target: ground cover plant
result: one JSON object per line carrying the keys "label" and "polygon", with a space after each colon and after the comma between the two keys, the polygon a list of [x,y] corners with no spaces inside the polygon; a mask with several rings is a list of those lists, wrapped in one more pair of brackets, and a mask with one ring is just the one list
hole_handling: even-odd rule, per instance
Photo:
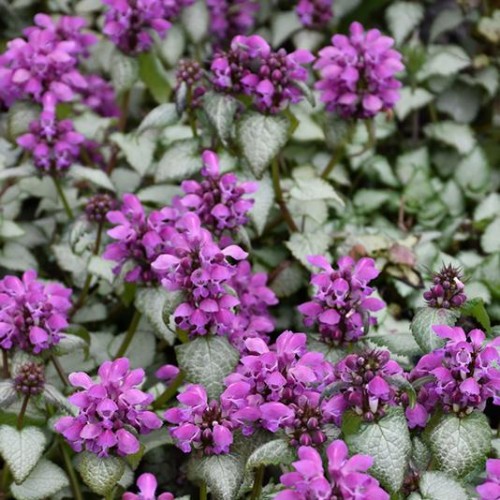
{"label": "ground cover plant", "polygon": [[492,0],[49,0],[0,2],[0,472],[0,499],[77,499],[169,500],[174,498],[213,499],[493,500],[500,498],[500,353],[500,145],[499,59],[500,5]]}

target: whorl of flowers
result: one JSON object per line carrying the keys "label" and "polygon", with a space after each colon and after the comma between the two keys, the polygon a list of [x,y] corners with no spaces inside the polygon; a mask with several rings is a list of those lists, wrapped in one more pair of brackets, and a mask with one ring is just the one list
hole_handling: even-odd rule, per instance
{"label": "whorl of flowers", "polygon": [[350,354],[336,364],[335,373],[338,393],[331,400],[335,415],[335,423],[340,426],[342,421],[342,416],[345,411],[352,410],[366,421],[371,422],[384,416],[389,406],[395,406],[398,402],[398,389],[391,381],[391,376],[402,375],[403,371],[396,361],[390,359],[389,351],[381,351],[375,350],[364,352],[360,354]]}
{"label": "whorl of flowers", "polygon": [[223,43],[228,40],[237,35],[244,35],[250,32],[255,24],[255,20],[259,7],[257,0],[208,0],[206,1],[210,16],[210,26],[211,34],[216,38],[219,43]]}
{"label": "whorl of flowers", "polygon": [[203,167],[200,172],[204,178],[201,182],[190,180],[183,181],[181,186],[185,194],[180,200],[180,204],[187,210],[192,211],[197,214],[203,227],[218,236],[225,231],[235,231],[248,222],[248,214],[255,201],[244,197],[257,190],[257,184],[253,182],[247,182],[239,183],[236,175],[232,173],[220,174],[219,160],[214,152],[207,150],[202,155]]}
{"label": "whorl of flowers", "polygon": [[45,384],[45,368],[43,364],[29,361],[20,366],[13,380],[13,385],[16,392],[26,395],[30,395],[31,396],[40,394],[43,392]]}
{"label": "whorl of flowers", "polygon": [[105,117],[118,117],[120,114],[120,109],[117,103],[116,94],[112,85],[98,75],[85,75],[84,77],[86,80],[87,84],[85,88],[79,91],[84,105],[99,115]]}
{"label": "whorl of flowers", "polygon": [[63,435],[75,451],[80,452],[86,450],[101,457],[106,457],[113,453],[122,456],[138,453],[140,444],[135,433],[146,434],[161,427],[162,423],[158,416],[147,408],[153,400],[153,396],[142,391],[138,387],[144,382],[145,374],[143,369],[129,370],[130,364],[128,358],[120,358],[113,361],[106,361],[98,369],[99,380],[95,383],[85,372],[76,372],[69,375],[71,386],[83,389],[70,396],[69,401],[79,409],[77,417],[66,416],[59,419],[55,426],[56,431]]}
{"label": "whorl of flowers", "polygon": [[186,106],[192,110],[200,106],[202,102],[202,98],[205,94],[207,90],[205,86],[202,82],[203,75],[203,71],[202,67],[198,61],[190,59],[181,59],[178,64],[176,74],[176,92],[184,92],[186,89],[187,98]]}
{"label": "whorl of flowers", "polygon": [[[236,371],[226,378],[226,385],[245,381],[250,387],[250,392],[247,398],[248,414],[243,411],[236,417],[241,419],[244,434],[251,434],[257,424],[273,433],[284,428],[294,445],[305,444],[319,445],[327,439],[321,426],[333,422],[333,415],[329,404],[321,400],[321,393],[325,386],[333,380],[332,366],[325,361],[322,354],[307,351],[305,334],[286,332],[280,335],[273,346],[269,347],[261,338],[248,338],[245,343],[248,355],[242,357]],[[253,409],[258,413],[251,413],[249,409]]]}
{"label": "whorl of flowers", "polygon": [[152,473],[143,473],[137,478],[136,485],[139,492],[138,494],[129,492],[125,492],[122,497],[122,500],[174,500],[174,496],[170,493],[166,492],[156,496],[157,484],[157,479]]}
{"label": "whorl of flowers", "polygon": [[7,49],[0,57],[0,84],[3,89],[2,96],[7,106],[11,105],[16,99],[30,99],[43,104],[46,111],[53,111],[56,103],[71,101],[76,93],[86,88],[87,82],[78,69],[79,56],[86,53],[89,45],[95,42],[95,37],[79,32],[87,23],[82,19],[65,16],[60,19],[56,26],[47,15],[39,14],[34,18],[37,25],[24,30],[26,38],[17,38],[8,42]]}
{"label": "whorl of flowers", "polygon": [[43,111],[37,120],[31,122],[29,126],[29,132],[17,138],[17,144],[24,149],[31,152],[35,167],[43,172],[55,175],[59,175],[65,172],[75,163],[78,158],[80,153],[81,145],[84,141],[84,136],[74,130],[73,122],[67,119],[59,121],[51,111]]}
{"label": "whorl of flowers", "polygon": [[382,309],[385,305],[382,300],[372,297],[373,289],[369,285],[370,281],[376,278],[379,273],[372,258],[363,258],[356,262],[349,257],[341,257],[337,263],[338,269],[334,269],[323,256],[311,256],[308,260],[312,264],[324,270],[312,276],[311,283],[315,288],[312,300],[299,306],[298,310],[303,314],[305,325],[309,327],[317,324],[323,341],[337,345],[341,345],[359,340],[364,334],[365,325],[375,324],[375,319],[370,316],[370,312]]}
{"label": "whorl of flowers", "polygon": [[443,266],[441,270],[433,275],[433,284],[431,288],[423,294],[428,307],[443,308],[447,309],[452,308],[457,308],[463,305],[467,298],[464,292],[464,286],[461,273],[459,269],[454,267],[451,264],[447,266]]}
{"label": "whorl of flowers", "polygon": [[325,472],[320,454],[313,448],[305,446],[299,448],[298,452],[299,460],[293,463],[294,471],[282,475],[280,481],[287,489],[279,493],[274,499],[278,500],[342,499],[347,500],[369,499],[374,500],[389,500],[389,495],[380,486],[377,480],[365,472],[373,465],[372,457],[365,455],[355,455],[349,458],[347,445],[341,440],[335,440],[327,447],[326,454],[328,459],[327,474]]}
{"label": "whorl of flowers", "polygon": [[310,51],[299,49],[289,54],[283,49],[272,51],[268,43],[258,35],[247,36],[237,36],[232,40],[230,50],[217,54],[211,64],[212,82],[216,90],[235,94],[242,93],[252,96],[255,106],[262,112],[274,114],[280,112],[290,104],[300,102],[303,98],[303,92],[298,88],[298,83],[307,81],[308,72],[304,65],[315,60]]}
{"label": "whorl of flowers", "polygon": [[392,109],[398,100],[401,83],[395,78],[395,74],[402,71],[404,67],[401,54],[392,48],[394,41],[391,37],[383,36],[377,28],[366,31],[359,22],[351,23],[349,36],[337,34],[332,37],[332,45],[320,50],[318,59],[314,67],[320,72],[320,79],[316,85],[321,94],[321,101],[325,103],[327,110],[336,112],[346,118],[370,118],[382,111]]}
{"label": "whorl of flowers", "polygon": [[100,223],[106,220],[106,215],[115,208],[117,203],[116,199],[112,195],[105,193],[99,193],[92,196],[88,201],[85,207],[85,212],[86,216],[89,221],[94,222]]}
{"label": "whorl of flowers", "polygon": [[169,430],[177,445],[183,452],[188,453],[194,450],[200,450],[203,455],[216,455],[228,453],[233,442],[233,431],[240,425],[233,417],[234,413],[246,406],[246,399],[250,386],[243,382],[238,382],[229,386],[220,396],[220,402],[214,399],[209,401],[205,388],[200,385],[189,384],[177,398],[182,406],[171,408],[165,412],[165,419],[170,423]]}
{"label": "whorl of flowers", "polygon": [[485,342],[486,335],[481,330],[475,329],[466,334],[462,328],[439,325],[432,328],[442,338],[447,339],[447,344],[443,347],[423,356],[412,371],[409,378],[413,381],[428,376],[432,376],[433,380],[425,384],[420,388],[417,399],[417,403],[413,409],[409,408],[405,412],[411,427],[425,426],[430,413],[438,406],[446,413],[454,413],[460,417],[466,416],[476,409],[483,410],[488,399],[492,398],[495,405],[500,405],[500,355],[497,349],[498,341]]}
{"label": "whorl of flowers", "polygon": [[325,27],[333,17],[332,0],[299,0],[295,10],[303,26],[314,29],[321,29]]}
{"label": "whorl of flowers", "polygon": [[124,54],[135,55],[150,50],[154,40],[151,32],[156,32],[160,38],[164,38],[171,25],[170,21],[174,19],[184,7],[192,4],[194,0],[102,0],[108,7],[106,14],[103,32]]}
{"label": "whorl of flowers", "polygon": [[174,311],[174,320],[178,326],[192,335],[205,335],[209,333],[224,335],[230,331],[235,317],[233,310],[240,302],[228,289],[229,280],[235,275],[236,268],[228,259],[239,261],[244,259],[249,255],[236,245],[231,245],[221,248],[215,243],[209,231],[201,227],[201,221],[195,213],[188,213],[181,216],[169,236],[168,249],[152,263],[152,268],[161,278],[162,285],[169,291],[180,290],[185,292],[185,300]]}
{"label": "whorl of flowers", "polygon": [[498,500],[500,497],[500,459],[488,459],[486,463],[486,468],[487,478],[485,482],[477,487],[476,490],[479,496],[479,500]]}
{"label": "whorl of flowers", "polygon": [[62,332],[68,325],[67,318],[71,304],[70,297],[72,290],[57,283],[49,283],[45,284],[37,280],[37,273],[33,270],[28,270],[23,274],[22,279],[9,275],[0,280],[0,345],[2,349],[8,350],[14,347],[19,349],[37,354],[57,344],[63,336]]}

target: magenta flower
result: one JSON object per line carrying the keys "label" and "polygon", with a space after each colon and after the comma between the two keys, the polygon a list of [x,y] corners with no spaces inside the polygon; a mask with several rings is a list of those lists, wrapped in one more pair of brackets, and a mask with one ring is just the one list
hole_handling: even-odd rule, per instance
{"label": "magenta flower", "polygon": [[80,146],[84,140],[83,136],[74,130],[72,120],[64,120],[58,121],[53,113],[45,111],[41,113],[39,119],[30,123],[29,128],[29,133],[20,136],[17,140],[18,145],[32,153],[35,167],[44,172],[52,174],[59,174],[63,173],[75,163],[80,153]]}
{"label": "magenta flower", "polygon": [[137,494],[129,492],[125,492],[122,497],[122,500],[174,500],[174,496],[170,493],[163,493],[157,496],[156,497],[157,483],[157,479],[153,474],[149,473],[142,473],[138,478],[136,482],[139,493]]}
{"label": "magenta flower", "polygon": [[500,459],[487,459],[486,466],[487,478],[485,482],[477,487],[476,490],[479,496],[479,500],[498,500],[500,497]]}
{"label": "magenta flower", "polygon": [[308,260],[312,264],[321,268],[324,271],[312,276],[311,283],[316,289],[312,300],[301,305],[297,308],[304,316],[304,322],[306,326],[311,327],[316,323],[324,341],[336,345],[342,345],[356,341],[362,337],[364,333],[365,323],[375,325],[375,319],[368,313],[382,309],[385,305],[382,300],[372,297],[373,289],[367,285],[380,274],[371,258],[362,258],[356,263],[349,257],[343,257],[337,261],[338,270],[334,269],[323,256],[311,256]]}
{"label": "magenta flower", "polygon": [[146,434],[161,427],[162,423],[156,414],[146,409],[153,400],[153,396],[142,391],[138,388],[145,378],[144,370],[138,369],[130,370],[128,358],[120,358],[114,361],[105,361],[98,370],[99,382],[94,382],[85,372],[75,372],[69,375],[70,385],[84,389],[69,396],[69,401],[79,408],[77,417],[67,416],[58,419],[54,429],[64,436],[74,450],[78,452],[86,450],[101,457],[106,457],[114,453],[123,456],[134,454],[140,450],[140,444],[135,433]]}
{"label": "magenta flower", "polygon": [[204,228],[219,236],[224,231],[236,231],[249,221],[247,215],[253,205],[254,200],[245,198],[246,194],[251,194],[257,190],[257,184],[253,182],[238,183],[236,175],[229,173],[221,175],[218,157],[214,152],[207,150],[202,154],[203,167],[201,173],[204,179],[201,183],[193,180],[183,181],[181,186],[186,195],[178,201],[184,208],[197,214]]}
{"label": "magenta flower", "polygon": [[180,373],[180,369],[174,365],[167,364],[160,367],[155,373],[156,378],[161,380],[168,384],[172,382]]}
{"label": "magenta flower", "polygon": [[189,453],[193,450],[199,450],[205,455],[215,455],[228,453],[233,442],[233,432],[239,425],[237,421],[233,419],[233,414],[246,406],[246,397],[250,388],[248,384],[242,382],[238,382],[229,386],[220,396],[220,402],[216,400],[208,401],[208,396],[203,386],[190,384],[176,397],[182,406],[169,409],[165,413],[165,419],[173,425],[169,426],[169,430],[177,445],[183,452]]}
{"label": "magenta flower", "polygon": [[449,339],[444,347],[422,357],[410,375],[411,382],[430,375],[435,379],[420,387],[415,408],[406,410],[406,414],[410,427],[425,426],[430,413],[438,404],[445,413],[454,413],[461,417],[467,415],[476,409],[483,410],[488,399],[493,398],[494,405],[500,405],[500,369],[498,368],[500,359],[496,341],[485,343],[486,336],[481,330],[475,329],[466,334],[462,328],[442,325],[433,327],[435,332],[442,338]]}
{"label": "magenta flower", "polygon": [[70,295],[73,291],[57,283],[44,284],[37,280],[37,273],[33,270],[28,270],[23,274],[22,279],[9,275],[0,280],[0,348],[8,350],[14,347],[37,354],[57,344],[62,336],[62,332],[68,325],[68,312],[71,307]]}
{"label": "magenta flower", "polygon": [[105,117],[116,117],[120,116],[120,109],[117,103],[116,95],[112,85],[98,75],[85,75],[84,77],[86,80],[87,84],[85,88],[80,90],[83,104],[99,115]]}
{"label": "magenta flower", "polygon": [[464,285],[462,282],[462,276],[460,270],[450,265],[443,266],[439,273],[433,274],[433,286],[427,291],[423,295],[428,307],[443,308],[447,309],[452,308],[457,308],[463,305],[467,299],[464,290]]}
{"label": "magenta flower", "polygon": [[321,101],[325,103],[327,110],[336,112],[345,118],[370,118],[382,111],[392,109],[398,100],[401,84],[394,75],[404,69],[401,54],[392,48],[394,41],[391,37],[381,35],[380,31],[373,29],[366,32],[360,23],[355,22],[351,24],[349,36],[337,34],[332,37],[332,45],[324,48],[319,52],[319,58],[315,65],[321,76],[315,87],[321,92]]}
{"label": "magenta flower", "polygon": [[101,223],[105,221],[107,213],[116,208],[116,199],[112,196],[108,194],[104,193],[98,193],[90,198],[87,203],[85,207],[85,212],[86,216],[89,221],[94,222]]}
{"label": "magenta flower", "polygon": [[332,0],[299,0],[295,10],[301,22],[306,28],[321,29],[325,27],[333,17],[332,4]]}
{"label": "magenta flower", "polygon": [[326,478],[321,457],[315,449],[307,446],[300,447],[298,453],[300,460],[293,463],[294,471],[281,476],[281,482],[287,489],[279,493],[274,499],[278,500],[305,500],[339,498],[346,500],[389,500],[389,496],[380,486],[377,480],[365,472],[373,465],[372,457],[364,455],[358,455],[348,458],[348,450],[346,444],[341,440],[336,440],[329,445],[326,451],[328,459],[328,474]]}
{"label": "magenta flower", "polygon": [[389,351],[370,351],[359,354],[350,354],[336,364],[335,369],[336,382],[338,394],[333,397],[330,402],[336,425],[340,426],[342,422],[342,415],[346,410],[351,409],[366,421],[371,422],[384,416],[388,407],[398,405],[398,389],[391,382],[391,377],[403,374],[403,370],[396,361],[390,359]]}

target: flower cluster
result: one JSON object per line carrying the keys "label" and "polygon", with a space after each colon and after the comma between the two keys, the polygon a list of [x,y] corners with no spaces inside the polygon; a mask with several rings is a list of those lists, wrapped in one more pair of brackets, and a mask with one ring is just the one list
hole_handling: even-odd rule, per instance
{"label": "flower cluster", "polygon": [[192,4],[194,0],[102,0],[108,7],[103,31],[118,48],[126,54],[135,55],[149,50],[153,43],[153,37],[150,31],[154,32],[163,39],[171,25],[170,21],[177,17],[183,8]]}
{"label": "flower cluster", "polygon": [[324,425],[334,423],[331,404],[320,399],[322,391],[333,379],[333,371],[331,365],[325,361],[322,354],[307,351],[305,334],[295,334],[291,332],[284,332],[278,338],[275,345],[270,347],[261,338],[246,339],[246,349],[250,354],[242,357],[236,371],[226,378],[226,384],[244,382],[250,386],[250,392],[247,398],[248,412],[240,415],[244,425],[243,434],[251,434],[258,424],[272,433],[284,428],[293,445],[319,445],[325,441]]}
{"label": "flower cluster", "polygon": [[213,234],[219,236],[225,231],[235,231],[248,222],[248,213],[254,204],[254,200],[245,198],[246,195],[255,192],[258,185],[254,182],[238,183],[238,179],[235,174],[229,173],[221,175],[218,158],[212,151],[207,150],[202,154],[203,167],[200,172],[204,178],[201,183],[194,180],[183,181],[181,186],[185,194],[179,201],[184,208],[197,214],[203,226]]}
{"label": "flower cluster", "polygon": [[187,104],[191,109],[196,108],[201,104],[201,99],[206,92],[206,88],[201,82],[203,75],[203,71],[199,61],[187,59],[181,59],[178,64],[176,74],[176,92],[179,92],[183,86],[187,87],[187,92],[189,96],[189,102]]}
{"label": "flower cluster", "polygon": [[137,453],[141,445],[131,429],[143,435],[160,428],[162,423],[155,413],[146,409],[153,400],[153,396],[138,389],[146,377],[143,369],[129,370],[130,364],[128,358],[120,358],[113,361],[106,361],[98,369],[99,382],[94,382],[85,372],[76,372],[69,375],[70,385],[84,389],[69,396],[69,401],[79,408],[77,417],[66,416],[59,419],[55,426],[56,431],[63,435],[76,452],[86,450],[101,457],[106,457],[113,453],[123,456]]}
{"label": "flower cluster", "polygon": [[153,474],[149,473],[144,473],[140,476],[139,476],[136,482],[139,493],[137,494],[129,492],[125,492],[122,497],[122,500],[174,500],[174,496],[170,493],[166,492],[156,496],[157,484],[157,479]]}
{"label": "flower cluster", "polygon": [[410,374],[410,380],[416,380],[428,376],[433,376],[433,380],[425,384],[420,388],[417,399],[417,403],[414,408],[407,408],[406,413],[410,427],[425,426],[431,411],[439,405],[444,412],[452,412],[461,417],[468,415],[475,409],[484,409],[487,399],[492,398],[495,405],[500,404],[500,370],[498,366],[500,358],[495,341],[485,344],[485,333],[476,329],[466,334],[462,328],[441,325],[433,327],[435,332],[448,341],[444,347],[422,357]]}
{"label": "flower cluster", "polygon": [[340,426],[342,422],[342,416],[345,411],[350,409],[362,417],[364,421],[371,422],[384,416],[388,407],[397,405],[399,397],[398,390],[391,382],[391,377],[403,374],[403,370],[396,361],[390,359],[389,351],[380,351],[376,350],[357,354],[350,354],[336,364],[335,373],[338,394],[332,398],[331,403],[334,409],[336,425]]}
{"label": "flower cluster", "polygon": [[355,455],[348,459],[348,448],[342,440],[336,440],[331,443],[326,450],[328,461],[328,474],[326,478],[320,454],[313,448],[305,446],[299,448],[298,455],[300,460],[293,463],[295,471],[282,475],[280,479],[282,484],[287,488],[276,496],[276,500],[295,500],[328,499],[332,498],[348,500],[362,499],[379,500],[389,500],[389,495],[380,486],[377,480],[365,472],[373,465],[372,457],[365,455]]}
{"label": "flower cluster", "polygon": [[487,478],[485,482],[476,488],[480,500],[497,500],[500,496],[500,459],[487,459],[486,466]]}
{"label": "flower cluster", "polygon": [[83,104],[99,115],[105,117],[118,117],[120,114],[120,109],[117,103],[116,94],[112,85],[101,77],[100,76],[91,74],[92,75],[85,75],[86,84],[85,88],[81,89],[79,92],[82,98]]}
{"label": "flower cluster", "polygon": [[237,35],[243,35],[248,33],[254,25],[259,6],[257,0],[208,0],[206,1],[210,16],[210,29],[213,36],[217,39],[219,43],[223,43]]}
{"label": "flower cluster", "polygon": [[90,198],[87,203],[85,207],[85,212],[86,216],[89,221],[96,222],[100,223],[106,220],[106,215],[116,207],[116,199],[112,195],[105,193],[98,193]]}
{"label": "flower cluster", "polygon": [[230,50],[217,54],[211,64],[212,82],[216,90],[235,94],[243,93],[252,97],[255,105],[262,112],[274,114],[280,112],[290,104],[300,102],[304,95],[297,84],[307,81],[308,73],[304,65],[313,61],[314,57],[309,51],[300,49],[288,54],[283,48],[273,52],[268,43],[257,34],[249,37],[237,36],[232,40]]}
{"label": "flower cluster", "polygon": [[31,396],[40,394],[43,392],[45,384],[45,368],[43,364],[37,363],[32,361],[28,361],[20,366],[13,380],[15,391],[24,395],[29,395]]}
{"label": "flower cluster", "polygon": [[424,298],[427,302],[427,307],[443,308],[447,309],[452,308],[457,308],[463,305],[467,298],[464,292],[464,285],[462,282],[462,276],[460,270],[451,265],[445,266],[437,273],[433,274],[433,284],[431,288],[424,293]]}
{"label": "flower cluster", "polygon": [[296,12],[303,26],[314,29],[321,29],[325,27],[333,17],[332,4],[332,0],[299,0],[296,8]]}
{"label": "flower cluster", "polygon": [[173,425],[168,428],[177,445],[183,452],[188,453],[194,450],[199,450],[205,455],[215,455],[228,453],[233,442],[233,431],[240,426],[236,417],[240,409],[245,411],[246,401],[250,386],[243,382],[238,382],[229,386],[220,396],[220,402],[214,399],[209,401],[205,388],[200,385],[189,384],[182,393],[176,397],[182,406],[169,409],[165,413],[165,419]]}
{"label": "flower cluster", "polygon": [[315,67],[322,77],[315,86],[321,93],[321,101],[325,103],[327,110],[336,112],[345,118],[369,118],[374,116],[379,112],[392,109],[399,98],[398,90],[402,85],[394,76],[404,68],[401,54],[392,48],[394,42],[392,38],[381,35],[380,31],[373,29],[366,32],[360,23],[355,22],[350,26],[350,36],[337,34],[332,37],[332,45],[321,49]]}
{"label": "flower cluster", "polygon": [[39,14],[35,18],[36,25],[29,28],[24,31],[26,39],[17,38],[8,42],[7,49],[0,57],[0,85],[9,90],[3,91],[5,104],[9,105],[18,99],[31,99],[43,104],[46,111],[53,111],[55,103],[71,101],[76,93],[87,87],[87,81],[78,70],[79,56],[87,53],[87,47],[97,41],[93,36],[80,32],[86,23],[82,18],[63,16],[56,25],[47,15]]}
{"label": "flower cluster", "polygon": [[337,261],[338,270],[334,269],[323,256],[311,256],[308,260],[312,264],[323,269],[323,272],[313,275],[310,282],[316,289],[312,300],[297,307],[304,316],[304,324],[309,327],[317,324],[324,341],[336,345],[341,345],[356,341],[363,336],[366,325],[375,324],[375,319],[368,313],[382,309],[385,305],[382,300],[372,297],[373,289],[367,285],[380,274],[371,258],[362,258],[356,263],[349,257],[343,257]]}
{"label": "flower cluster", "polygon": [[29,132],[17,138],[17,143],[24,149],[31,152],[33,157],[33,161],[36,168],[44,172],[54,175],[60,175],[69,169],[79,156],[81,144],[85,141],[83,135],[75,131],[71,120],[64,120],[58,121],[53,112],[49,111],[44,111],[37,120],[30,123],[29,128]]}
{"label": "flower cluster", "polygon": [[44,284],[37,280],[37,273],[33,270],[28,270],[23,274],[22,279],[12,276],[5,276],[0,282],[0,348],[8,350],[14,347],[37,354],[57,344],[62,336],[62,330],[68,326],[67,315],[71,305],[70,297],[71,290],[56,283]]}

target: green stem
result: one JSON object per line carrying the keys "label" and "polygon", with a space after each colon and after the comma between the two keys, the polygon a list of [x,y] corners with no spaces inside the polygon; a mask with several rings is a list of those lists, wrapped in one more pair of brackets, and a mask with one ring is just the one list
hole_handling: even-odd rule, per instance
{"label": "green stem", "polygon": [[78,479],[69,454],[67,447],[65,443],[59,440],[59,448],[61,452],[70,481],[70,484],[74,500],[83,500],[83,498]]}
{"label": "green stem", "polygon": [[330,160],[321,174],[321,178],[326,179],[327,179],[334,168],[339,162],[340,161],[344,154],[345,148],[343,144],[341,144],[332,155],[330,159]]}
{"label": "green stem", "polygon": [[189,342],[189,337],[187,332],[186,331],[179,328],[176,328],[176,334],[180,342],[184,344]]}
{"label": "green stem", "polygon": [[156,410],[162,407],[176,394],[178,389],[183,382],[185,377],[182,371],[176,378],[165,390],[161,395],[157,397],[153,403],[152,407]]}
{"label": "green stem", "polygon": [[22,430],[24,422],[24,417],[26,412],[30,397],[29,393],[25,395],[20,412],[17,419],[17,428],[18,430]]}
{"label": "green stem", "polygon": [[71,221],[74,217],[74,215],[65,195],[61,185],[60,180],[57,176],[53,175],[52,178],[56,188],[57,192],[65,210],[68,217]]}
{"label": "green stem", "polygon": [[260,498],[262,490],[265,469],[263,465],[260,465],[255,471],[254,482],[251,495],[251,500],[257,500]]}
{"label": "green stem", "polygon": [[114,488],[107,492],[105,496],[105,500],[113,500],[115,496],[115,488]]}
{"label": "green stem", "polygon": [[136,309],[135,312],[124,339],[114,358],[115,359],[119,358],[124,356],[132,341],[137,329],[139,323],[141,318],[141,312]]}
{"label": "green stem", "polygon": [[202,482],[200,486],[199,493],[199,500],[207,500],[208,497],[207,492],[207,486],[205,482]]}
{"label": "green stem", "polygon": [[8,354],[6,350],[2,349],[2,364],[3,378],[7,379],[10,378],[9,362],[8,358]]}
{"label": "green stem", "polygon": [[364,147],[359,151],[354,153],[349,156],[351,158],[357,157],[362,155],[368,151],[375,146],[376,142],[376,138],[375,127],[373,120],[365,120],[365,124],[368,134],[368,140]]}
{"label": "green stem", "polygon": [[56,356],[52,354],[50,357],[50,359],[52,362],[60,378],[64,385],[68,387],[70,384],[67,376],[62,366]]}
{"label": "green stem", "polygon": [[295,223],[287,207],[283,197],[283,192],[281,186],[280,179],[279,164],[278,157],[275,157],[272,164],[272,177],[273,187],[275,195],[275,199],[280,209],[282,216],[291,232],[299,232],[298,228]]}
{"label": "green stem", "polygon": [[2,472],[1,483],[1,487],[0,491],[1,491],[5,494],[5,498],[7,498],[9,490],[8,485],[9,487],[10,471],[10,470],[6,462],[4,460],[4,467]]}
{"label": "green stem", "polygon": [[196,138],[198,137],[198,133],[196,125],[196,118],[193,112],[192,102],[193,100],[193,90],[191,86],[189,86],[187,92],[187,110],[189,123],[192,131],[193,137]]}

